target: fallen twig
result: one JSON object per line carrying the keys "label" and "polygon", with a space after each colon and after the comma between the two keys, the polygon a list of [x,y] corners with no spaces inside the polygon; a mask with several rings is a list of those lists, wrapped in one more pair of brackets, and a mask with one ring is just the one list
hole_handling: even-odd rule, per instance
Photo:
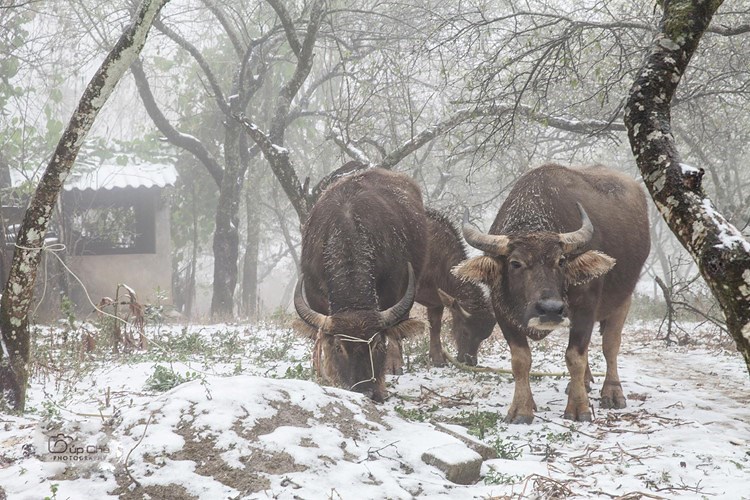
{"label": "fallen twig", "polygon": [[149,425],[153,416],[153,412],[149,417],[145,425],[143,433],[141,437],[134,447],[130,449],[127,455],[124,463],[124,467],[126,472],[128,476],[133,482],[137,487],[141,487],[141,484],[134,478],[129,470],[128,464],[131,453],[140,445],[144,438]]}
{"label": "fallen twig", "polygon": [[623,495],[612,494],[599,490],[594,491],[589,491],[590,494],[604,495],[609,497],[615,500],[638,500],[644,497],[649,498],[660,500],[667,500],[667,498],[649,493],[640,491],[629,492]]}
{"label": "fallen twig", "polygon": [[581,431],[572,426],[567,426],[546,418],[542,417],[539,415],[534,415],[534,417],[546,422],[562,427],[572,432],[575,432],[584,436],[594,439],[598,439],[597,436]]}
{"label": "fallen twig", "polygon": [[440,401],[442,407],[452,407],[462,405],[467,405],[471,404],[472,395],[464,396],[462,392],[455,396],[445,396],[425,386],[420,384],[420,390],[422,393],[421,399],[425,398],[425,393],[427,393],[427,397],[437,397]]}

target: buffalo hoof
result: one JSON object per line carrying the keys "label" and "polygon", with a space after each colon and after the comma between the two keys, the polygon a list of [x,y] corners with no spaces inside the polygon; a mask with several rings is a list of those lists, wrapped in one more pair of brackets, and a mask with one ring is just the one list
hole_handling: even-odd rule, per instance
{"label": "buffalo hoof", "polygon": [[620,395],[619,396],[615,395],[616,396],[602,396],[600,400],[600,407],[603,409],[624,409],[627,405],[624,396]]}
{"label": "buffalo hoof", "polygon": [[577,414],[572,412],[568,412],[566,411],[563,416],[564,419],[569,420],[580,422],[591,422],[592,418],[591,412],[582,412]]}
{"label": "buffalo hoof", "polygon": [[517,415],[513,417],[509,414],[504,420],[505,423],[514,424],[532,424],[534,417],[533,415]]}
{"label": "buffalo hoof", "polygon": [[604,409],[621,409],[626,407],[626,400],[622,390],[621,384],[618,382],[613,382],[605,381],[601,391],[600,407]]}
{"label": "buffalo hoof", "polygon": [[477,366],[477,357],[469,354],[464,354],[463,356],[459,356],[459,360],[464,364],[468,366]]}

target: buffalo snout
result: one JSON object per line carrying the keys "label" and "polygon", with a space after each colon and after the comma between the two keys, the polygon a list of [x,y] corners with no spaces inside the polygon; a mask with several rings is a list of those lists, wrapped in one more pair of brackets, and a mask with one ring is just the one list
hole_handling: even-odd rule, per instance
{"label": "buffalo snout", "polygon": [[533,304],[529,309],[527,319],[527,326],[533,328],[540,330],[551,330],[560,327],[569,326],[569,321],[567,314],[567,308],[565,303],[558,299],[551,299],[542,299]]}
{"label": "buffalo snout", "polygon": [[565,307],[564,303],[560,300],[548,299],[544,299],[537,302],[535,306],[535,309],[539,316],[541,321],[546,322],[558,322],[562,321],[564,315]]}

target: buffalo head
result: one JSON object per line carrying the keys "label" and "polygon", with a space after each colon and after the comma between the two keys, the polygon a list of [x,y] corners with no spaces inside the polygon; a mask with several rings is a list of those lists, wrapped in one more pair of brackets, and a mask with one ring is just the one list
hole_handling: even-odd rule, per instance
{"label": "buffalo head", "polygon": [[376,401],[383,401],[385,397],[384,370],[388,342],[394,342],[423,331],[424,325],[419,321],[407,318],[413,304],[416,292],[415,276],[411,264],[408,264],[408,285],[404,295],[395,305],[383,311],[375,310],[345,310],[329,315],[315,311],[308,304],[303,291],[303,275],[299,280],[296,287],[294,298],[295,309],[316,342],[315,350],[320,356],[320,367],[322,376],[335,385],[366,394]]}
{"label": "buffalo head", "polygon": [[452,331],[456,344],[458,360],[463,363],[473,366],[477,365],[477,355],[479,347],[482,341],[490,336],[496,322],[490,307],[482,307],[474,310],[467,304],[463,304],[456,298],[438,288],[438,294],[444,307],[450,310],[452,314]]}
{"label": "buffalo head", "polygon": [[496,314],[500,309],[505,320],[525,329],[546,331],[569,325],[567,297],[568,286],[583,284],[608,272],[615,265],[615,260],[602,252],[582,250],[593,236],[594,228],[583,206],[578,203],[582,223],[580,229],[569,233],[535,232],[507,235],[482,233],[468,224],[468,211],[464,215],[463,236],[470,245],[485,252],[485,256],[475,257],[460,264],[454,270],[454,274],[464,279],[487,284],[496,298]]}

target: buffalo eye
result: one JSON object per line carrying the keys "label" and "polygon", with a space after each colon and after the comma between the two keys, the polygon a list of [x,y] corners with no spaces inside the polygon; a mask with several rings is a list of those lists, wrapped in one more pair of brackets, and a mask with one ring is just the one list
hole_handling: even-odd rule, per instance
{"label": "buffalo eye", "polygon": [[523,267],[523,263],[519,261],[514,259],[515,260],[510,260],[510,264],[511,268],[516,269],[521,269],[519,268]]}
{"label": "buffalo eye", "polygon": [[564,255],[559,258],[558,263],[559,267],[564,267],[567,262],[567,258]]}

